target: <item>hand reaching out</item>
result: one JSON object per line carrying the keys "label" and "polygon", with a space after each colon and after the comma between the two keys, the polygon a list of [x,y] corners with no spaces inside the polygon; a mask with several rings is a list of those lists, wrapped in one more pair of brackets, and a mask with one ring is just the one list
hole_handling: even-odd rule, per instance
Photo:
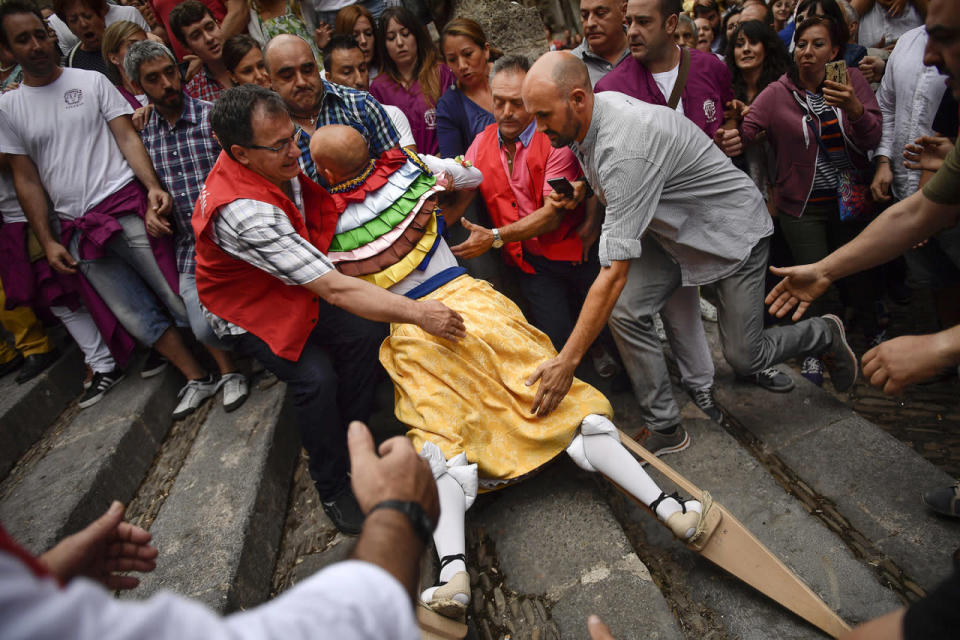
{"label": "hand reaching out", "polygon": [[83,576],[99,581],[109,589],[131,589],[139,585],[139,579],[117,573],[128,571],[150,572],[156,567],[157,549],[149,544],[151,537],[147,531],[123,521],[124,507],[120,502],[114,501],[106,513],[83,530],[66,538],[38,559],[64,583],[77,576]]}
{"label": "hand reaching out", "polygon": [[939,170],[944,160],[953,147],[953,145],[948,138],[937,136],[925,136],[917,138],[913,143],[906,144],[903,152],[904,160],[904,166],[909,169],[935,172]]}
{"label": "hand reaching out", "polygon": [[546,416],[558,406],[570,389],[574,376],[576,364],[571,365],[559,355],[558,356],[542,363],[537,368],[525,382],[526,386],[532,386],[539,380],[540,384],[530,411],[541,417]]}
{"label": "hand reaching out", "polygon": [[451,247],[451,252],[459,258],[470,259],[481,255],[492,247],[494,238],[491,230],[471,222],[464,216],[460,221],[461,225],[471,233],[465,241],[455,246]]}
{"label": "hand reaching out", "polygon": [[765,304],[769,305],[769,313],[779,318],[784,317],[792,308],[797,307],[792,317],[793,322],[798,321],[812,302],[823,294],[830,286],[831,280],[819,270],[816,264],[809,264],[786,268],[770,267],[771,274],[784,277],[770,292],[765,299]]}

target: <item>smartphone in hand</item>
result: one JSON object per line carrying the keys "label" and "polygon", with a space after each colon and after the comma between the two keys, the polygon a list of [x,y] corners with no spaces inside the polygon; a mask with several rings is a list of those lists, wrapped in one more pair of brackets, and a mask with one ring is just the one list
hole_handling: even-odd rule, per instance
{"label": "smartphone in hand", "polygon": [[831,81],[846,85],[848,84],[847,71],[845,60],[837,60],[839,61],[827,62],[825,69],[825,79]]}
{"label": "smartphone in hand", "polygon": [[555,192],[567,198],[573,198],[574,194],[574,190],[572,185],[566,177],[558,177],[547,180],[547,182]]}

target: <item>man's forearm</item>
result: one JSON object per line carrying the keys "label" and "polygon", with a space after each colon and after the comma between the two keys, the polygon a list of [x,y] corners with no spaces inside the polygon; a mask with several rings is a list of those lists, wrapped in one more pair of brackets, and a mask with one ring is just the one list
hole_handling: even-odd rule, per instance
{"label": "man's forearm", "polygon": [[463,216],[466,209],[473,200],[476,195],[476,190],[461,190],[453,192],[451,200],[447,203],[442,204],[441,208],[445,223],[449,227],[457,223]]}
{"label": "man's forearm", "polygon": [[960,324],[949,329],[942,331],[935,335],[937,339],[937,349],[943,359],[949,362],[949,366],[960,366]]}
{"label": "man's forearm", "polygon": [[49,222],[47,200],[44,190],[35,166],[30,158],[25,156],[9,156],[14,173],[14,183],[16,192],[22,208],[29,223],[41,246],[45,248],[52,242],[60,242],[53,235]]}
{"label": "man's forearm", "polygon": [[340,307],[353,314],[373,321],[418,324],[420,319],[420,309],[417,302],[406,297],[392,293],[382,288],[361,279],[344,275],[337,271],[332,271],[304,286],[331,304]]}
{"label": "man's forearm", "polygon": [[557,228],[564,217],[565,211],[558,208],[546,202],[542,207],[512,223],[498,229],[504,242],[516,242],[530,239],[545,233],[549,233]]}
{"label": "man's forearm", "polygon": [[917,243],[934,235],[943,229],[957,224],[959,206],[938,205],[927,199],[920,191],[888,208],[854,239],[822,260],[820,265],[825,275],[832,281],[886,262],[900,255]]}
{"label": "man's forearm", "polygon": [[609,317],[626,283],[630,262],[623,262],[615,262],[609,267],[602,268],[597,278],[591,286],[586,297],[576,324],[559,356],[573,362],[579,363],[608,322]]}
{"label": "man's forearm", "polygon": [[129,116],[121,116],[109,122],[116,140],[121,151],[139,181],[148,189],[162,189],[152,161],[147,152],[131,121]]}
{"label": "man's forearm", "polygon": [[238,34],[242,32],[249,21],[249,11],[245,0],[227,0],[226,5],[227,11],[225,16],[221,25],[221,33],[224,41],[230,37]]}
{"label": "man's forearm", "polygon": [[351,557],[378,565],[392,575],[402,584],[413,600],[415,596],[419,580],[419,566],[424,547],[406,516],[400,512],[388,509],[381,509],[368,514],[362,532]]}

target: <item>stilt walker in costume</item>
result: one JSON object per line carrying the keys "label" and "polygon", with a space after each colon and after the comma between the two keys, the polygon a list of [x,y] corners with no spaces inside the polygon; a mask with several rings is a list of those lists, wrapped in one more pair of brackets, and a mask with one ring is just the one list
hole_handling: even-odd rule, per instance
{"label": "stilt walker in costume", "polygon": [[548,337],[528,323],[516,305],[485,282],[473,279],[458,265],[442,237],[443,221],[433,195],[444,189],[420,157],[396,148],[371,162],[363,137],[350,127],[334,125],[318,129],[311,142],[311,153],[319,171],[326,177],[341,214],[327,257],[342,271],[415,299],[438,299],[463,316],[468,335],[457,344],[433,337],[415,326],[395,324],[380,350],[380,359],[395,384],[396,417],[411,428],[407,434],[434,471],[441,503],[441,516],[433,538],[441,561],[440,584],[424,591],[420,598],[434,610],[454,618],[462,614],[471,599],[465,560],[464,515],[479,491],[494,490],[519,481],[566,450],[577,464],[588,471],[599,471],[648,506],[683,541],[695,536],[702,521],[700,502],[665,495],[620,442],[608,400],[597,390],[577,379],[559,407],[545,418],[529,413],[537,388],[525,385],[525,377],[541,362],[557,354]]}

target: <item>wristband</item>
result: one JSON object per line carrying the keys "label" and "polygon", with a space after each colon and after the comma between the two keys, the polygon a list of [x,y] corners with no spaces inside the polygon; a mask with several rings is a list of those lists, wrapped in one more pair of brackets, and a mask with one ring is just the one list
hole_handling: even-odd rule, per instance
{"label": "wristband", "polygon": [[411,501],[391,500],[384,500],[371,508],[367,515],[371,514],[375,511],[381,509],[389,509],[401,512],[406,515],[414,531],[425,546],[429,545],[431,536],[436,526],[429,518],[419,503]]}
{"label": "wristband", "polygon": [[583,199],[588,199],[594,196],[594,191],[589,182],[585,177],[578,180],[584,183],[586,191]]}

